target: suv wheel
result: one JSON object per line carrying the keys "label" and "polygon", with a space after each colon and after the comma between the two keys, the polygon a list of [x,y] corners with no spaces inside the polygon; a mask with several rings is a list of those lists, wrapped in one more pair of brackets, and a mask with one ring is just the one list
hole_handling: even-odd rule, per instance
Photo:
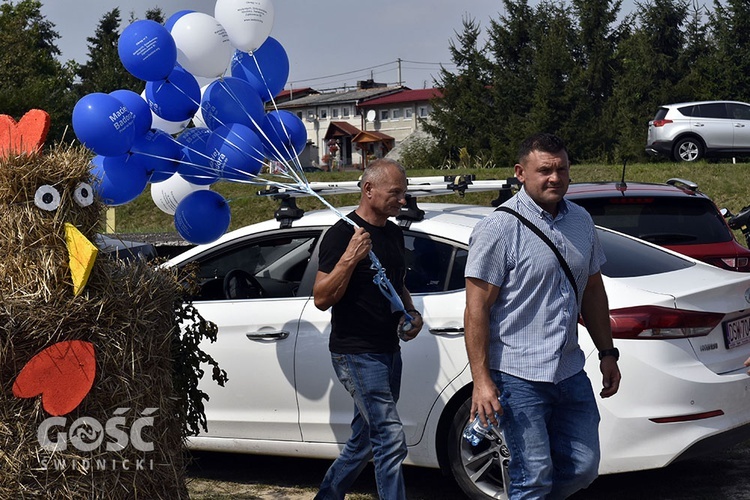
{"label": "suv wheel", "polygon": [[679,140],[676,144],[673,151],[673,156],[675,161],[693,162],[698,160],[703,157],[703,147],[701,142],[697,138],[687,137]]}

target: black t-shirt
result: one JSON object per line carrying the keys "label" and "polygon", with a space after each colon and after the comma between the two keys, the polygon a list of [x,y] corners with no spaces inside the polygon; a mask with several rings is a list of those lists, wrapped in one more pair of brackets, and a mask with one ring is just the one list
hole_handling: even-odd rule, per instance
{"label": "black t-shirt", "polygon": [[[399,341],[397,335],[398,322],[403,312],[391,312],[391,303],[380,291],[373,281],[376,271],[371,268],[371,259],[367,257],[357,263],[343,298],[332,307],[332,328],[329,344],[331,352],[342,354],[381,353],[391,353],[399,350]],[[388,278],[399,295],[403,292],[405,269],[403,233],[397,225],[389,220],[384,227],[370,225],[354,212],[347,216],[370,234],[373,252],[385,269]],[[354,228],[344,220],[340,220],[326,233],[321,243],[319,255],[319,270],[325,273],[331,272],[343,254],[354,233]]]}

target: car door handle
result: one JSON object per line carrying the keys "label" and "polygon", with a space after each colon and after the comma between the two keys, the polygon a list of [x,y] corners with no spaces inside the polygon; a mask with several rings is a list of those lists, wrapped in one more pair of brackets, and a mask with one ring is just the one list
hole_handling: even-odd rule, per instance
{"label": "car door handle", "polygon": [[446,327],[444,328],[430,328],[429,330],[431,334],[441,336],[452,336],[461,335],[465,332],[463,327]]}
{"label": "car door handle", "polygon": [[735,125],[734,126],[738,128],[742,128],[746,126],[745,125],[741,123],[735,123]]}
{"label": "car door handle", "polygon": [[702,123],[695,123],[694,126],[698,127],[702,127],[705,125]]}
{"label": "car door handle", "polygon": [[265,331],[261,332],[246,333],[246,337],[251,340],[282,340],[288,338],[290,334],[288,331]]}

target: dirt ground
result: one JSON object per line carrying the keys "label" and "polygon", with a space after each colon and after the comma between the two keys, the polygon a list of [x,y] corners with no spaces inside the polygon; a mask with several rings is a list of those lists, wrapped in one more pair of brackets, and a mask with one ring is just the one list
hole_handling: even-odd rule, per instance
{"label": "dirt ground", "polygon": [[[720,453],[676,463],[662,469],[601,476],[588,489],[574,495],[570,500],[750,500],[750,441]],[[223,453],[193,452],[194,461],[189,470],[191,500],[308,500],[314,497],[318,485],[331,461],[281,457],[257,456]],[[437,470],[406,466],[404,471],[409,500],[455,500],[465,497],[451,480],[445,477]],[[364,470],[346,500],[378,500],[372,466]]]}

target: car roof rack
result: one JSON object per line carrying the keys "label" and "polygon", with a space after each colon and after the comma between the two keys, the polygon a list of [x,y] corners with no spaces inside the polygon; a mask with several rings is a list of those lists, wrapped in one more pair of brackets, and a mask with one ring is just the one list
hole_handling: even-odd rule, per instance
{"label": "car roof rack", "polygon": [[671,178],[666,181],[666,184],[675,186],[681,189],[688,189],[692,191],[698,191],[698,184],[692,181],[679,178]]}
{"label": "car roof rack", "polygon": [[[463,197],[467,191],[478,192],[498,190],[498,197],[491,202],[492,206],[497,206],[511,197],[514,190],[520,186],[520,182],[514,177],[510,177],[505,180],[476,180],[474,175],[458,175],[411,177],[407,177],[407,187],[406,204],[396,218],[401,226],[408,227],[411,223],[423,220],[425,212],[417,206],[417,197],[456,194]],[[273,216],[280,222],[282,228],[290,227],[294,221],[302,218],[305,212],[296,205],[296,198],[313,196],[309,193],[300,192],[295,189],[269,185],[256,193],[260,196],[267,196],[280,201],[281,204]],[[355,194],[360,192],[360,180],[356,181],[322,182],[310,182],[309,186],[313,192],[320,196],[324,196],[344,194]]]}

